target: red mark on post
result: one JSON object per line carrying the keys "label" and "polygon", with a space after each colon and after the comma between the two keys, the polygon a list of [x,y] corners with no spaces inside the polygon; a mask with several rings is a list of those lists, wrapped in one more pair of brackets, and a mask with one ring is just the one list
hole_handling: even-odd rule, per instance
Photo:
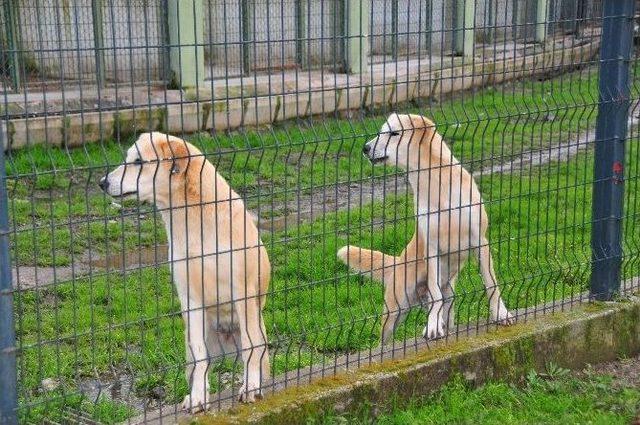
{"label": "red mark on post", "polygon": [[620,184],[624,181],[623,180],[621,176],[623,172],[623,164],[619,161],[615,161],[613,164],[613,172],[617,175],[615,176],[614,177],[614,184]]}
{"label": "red mark on post", "polygon": [[623,171],[623,166],[621,162],[619,161],[615,161],[613,165],[613,172],[617,174],[621,174]]}

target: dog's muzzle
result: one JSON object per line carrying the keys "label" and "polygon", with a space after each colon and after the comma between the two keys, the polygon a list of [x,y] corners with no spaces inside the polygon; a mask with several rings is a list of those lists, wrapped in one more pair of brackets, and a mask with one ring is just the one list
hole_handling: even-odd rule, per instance
{"label": "dog's muzzle", "polygon": [[101,189],[107,194],[112,197],[117,198],[125,198],[136,194],[138,192],[136,191],[131,191],[118,194],[114,194],[110,193],[109,188],[111,187],[106,175],[99,180],[98,184]]}
{"label": "dog's muzzle", "polygon": [[385,156],[375,157],[375,150],[372,151],[371,147],[369,144],[365,144],[363,148],[363,153],[371,162],[375,164],[376,163],[381,162],[387,159],[387,158],[386,154]]}

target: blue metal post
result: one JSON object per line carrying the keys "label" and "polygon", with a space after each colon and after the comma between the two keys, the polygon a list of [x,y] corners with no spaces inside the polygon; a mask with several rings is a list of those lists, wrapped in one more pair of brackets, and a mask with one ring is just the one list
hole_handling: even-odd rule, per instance
{"label": "blue metal post", "polygon": [[4,142],[3,132],[0,131],[0,424],[17,424],[17,378],[15,337],[13,319],[13,304],[12,277],[9,254],[9,234],[8,203],[4,150]]}
{"label": "blue metal post", "polygon": [[619,290],[622,258],[622,220],[624,185],[624,148],[628,125],[629,97],[629,72],[633,30],[634,0],[603,0],[603,30],[600,57],[599,106],[596,131],[592,218],[592,256],[591,297],[598,300],[611,300]]}

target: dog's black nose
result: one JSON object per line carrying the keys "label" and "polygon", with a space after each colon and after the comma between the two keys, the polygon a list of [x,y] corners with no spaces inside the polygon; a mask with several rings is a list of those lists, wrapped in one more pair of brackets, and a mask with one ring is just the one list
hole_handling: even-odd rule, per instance
{"label": "dog's black nose", "polygon": [[109,185],[107,178],[105,176],[101,178],[98,184],[100,188],[104,191],[106,191]]}
{"label": "dog's black nose", "polygon": [[369,154],[371,148],[370,147],[368,144],[365,144],[363,148],[363,152],[365,155]]}

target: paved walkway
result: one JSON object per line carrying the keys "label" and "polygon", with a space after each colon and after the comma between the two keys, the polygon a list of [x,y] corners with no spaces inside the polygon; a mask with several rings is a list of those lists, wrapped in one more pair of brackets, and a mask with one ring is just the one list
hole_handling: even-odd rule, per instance
{"label": "paved walkway", "polygon": [[397,62],[371,64],[366,74],[341,74],[321,70],[313,71],[289,70],[269,74],[210,80],[198,89],[172,90],[156,85],[112,85],[103,89],[70,81],[43,84],[30,86],[24,93],[4,94],[0,112],[7,120],[4,126],[7,146],[14,148],[40,143],[74,146],[107,138],[122,137],[141,131],[156,129],[178,134],[207,130],[227,130],[247,125],[268,124],[285,119],[400,103],[418,98],[437,97],[456,91],[494,84],[528,75],[543,74],[590,63],[599,51],[599,36],[577,40],[570,36],[556,38],[544,45],[507,42],[498,45],[480,46],[475,57],[408,58]]}

